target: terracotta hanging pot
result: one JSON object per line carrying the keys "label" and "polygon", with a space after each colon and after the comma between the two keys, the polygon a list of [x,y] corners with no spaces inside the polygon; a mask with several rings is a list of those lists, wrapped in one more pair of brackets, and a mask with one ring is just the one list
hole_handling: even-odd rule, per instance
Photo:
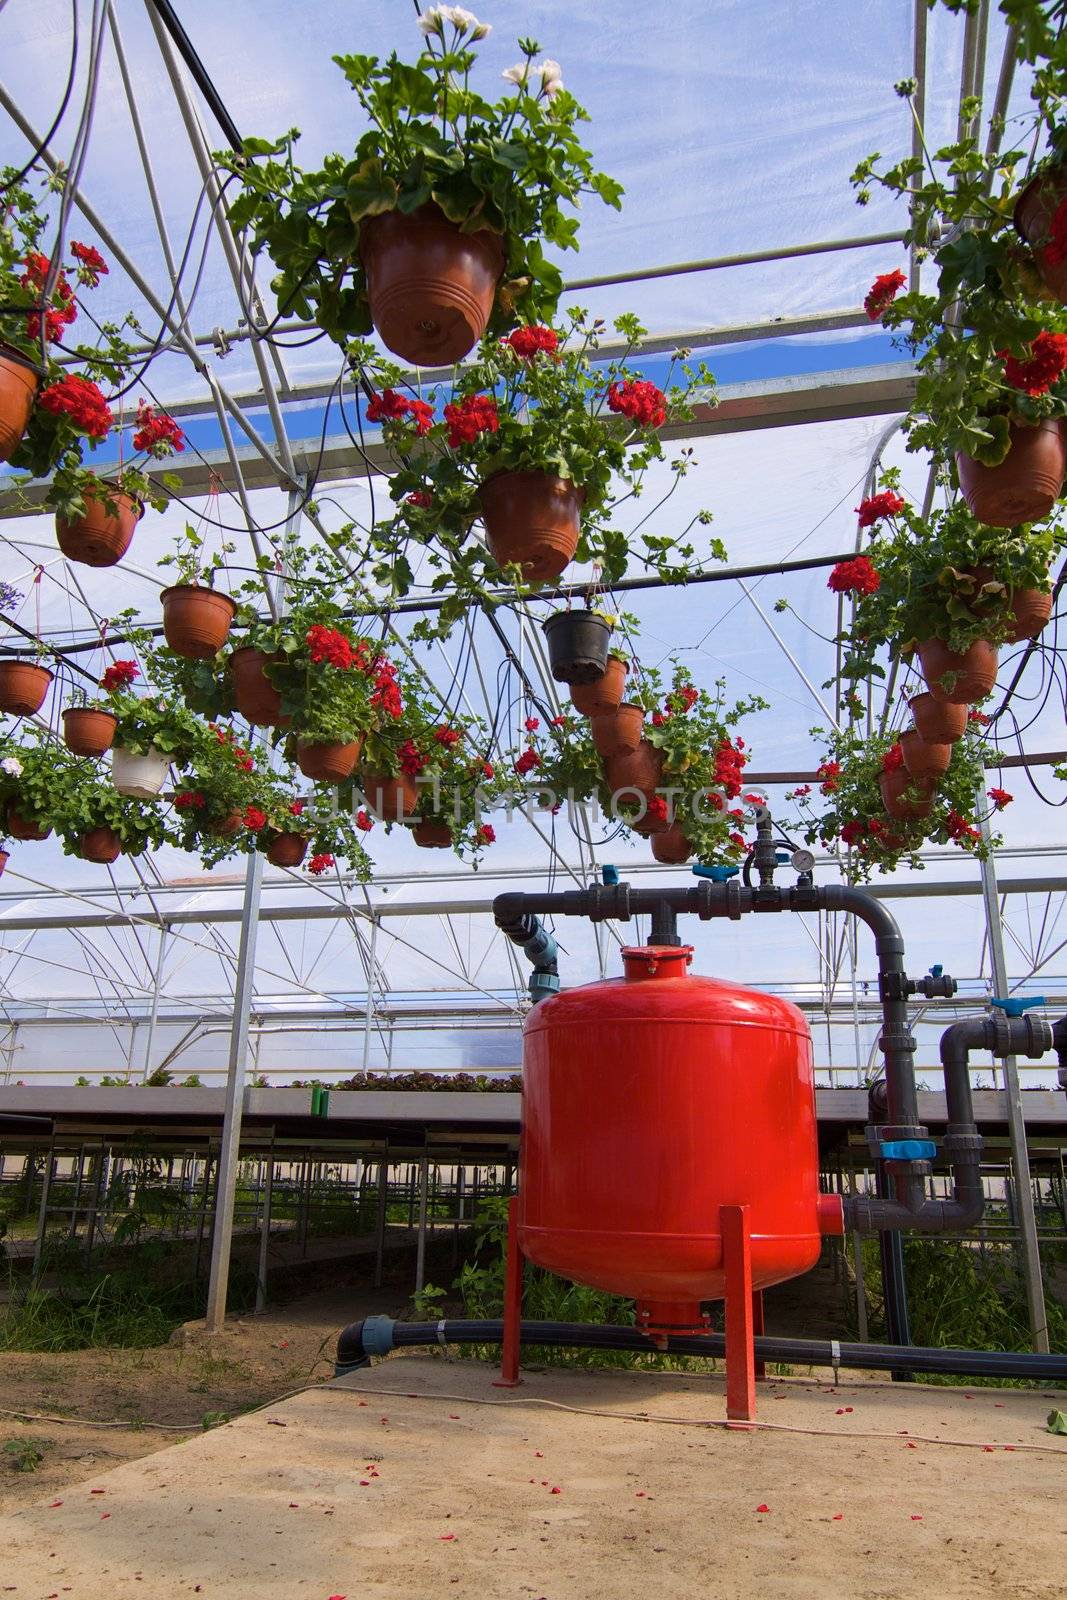
{"label": "terracotta hanging pot", "polygon": [[394,776],[365,774],[360,785],[370,808],[383,821],[398,821],[415,814],[418,797],[418,789],[413,777],[405,773]]}
{"label": "terracotta hanging pot", "polygon": [[1033,248],[1035,265],[1045,284],[1061,303],[1067,304],[1067,260],[1048,261],[1053,220],[1059,207],[1067,196],[1067,169],[1058,167],[1038,175],[1020,192],[1014,208],[1014,222],[1017,232]]}
{"label": "terracotta hanging pot", "polygon": [[254,647],[245,646],[234,651],[230,659],[234,689],[234,698],[238,711],[251,725],[287,727],[291,719],[281,714],[281,696],[264,672],[265,665],[284,661],[284,655],[281,651],[270,655]]}
{"label": "terracotta hanging pot", "polygon": [[0,876],[2,876],[5,868],[10,858],[9,852],[0,849]]}
{"label": "terracotta hanging pot", "polygon": [[50,670],[32,662],[13,658],[0,661],[0,711],[16,716],[28,716],[38,712],[54,676]]}
{"label": "terracotta hanging pot", "polygon": [[93,758],[101,756],[111,747],[118,718],[112,713],[89,707],[67,708],[62,714],[64,743],[76,756]]}
{"label": "terracotta hanging pot", "polygon": [[297,763],[302,773],[313,780],[334,783],[341,783],[350,776],[357,762],[362,746],[362,738],[349,742],[313,742],[300,739],[298,743]]}
{"label": "terracotta hanging pot", "polygon": [[8,461],[18,448],[27,428],[35,396],[41,380],[40,371],[30,359],[9,346],[0,344],[0,461]]}
{"label": "terracotta hanging pot", "polygon": [[880,774],[879,783],[883,804],[888,814],[898,820],[928,817],[932,808],[932,780],[925,778],[915,778],[903,767]]}
{"label": "terracotta hanging pot", "polygon": [[84,860],[100,864],[108,864],[114,862],[122,852],[122,842],[117,832],[109,826],[101,826],[85,832],[79,839],[79,853]]}
{"label": "terracotta hanging pot", "polygon": [[613,793],[632,788],[647,797],[654,792],[662,776],[664,761],[663,752],[646,741],[642,741],[634,751],[616,755],[607,759],[604,764],[606,780]]}
{"label": "terracotta hanging pot", "polygon": [[1042,520],[1050,513],[1061,491],[1067,471],[1067,443],[1060,418],[1046,418],[1034,426],[1012,425],[1011,443],[1007,456],[997,466],[989,467],[959,452],[956,461],[961,491],[971,511],[980,522],[996,527],[1014,527],[1022,523]]}
{"label": "terracotta hanging pot", "polygon": [[69,560],[96,568],[113,566],[119,562],[131,543],[137,522],[144,512],[144,506],[140,501],[109,483],[101,483],[99,490],[85,489],[86,510],[83,515],[68,521],[57,514],[56,521],[57,541],[62,552]]}
{"label": "terracotta hanging pot", "polygon": [[229,596],[211,588],[194,585],[177,585],[165,589],[161,595],[164,634],[169,647],[184,658],[207,659],[214,655],[225,645],[236,610],[236,602]]}
{"label": "terracotta hanging pot", "polygon": [[5,824],[5,831],[13,838],[24,841],[43,841],[51,835],[52,829],[48,824],[41,825],[21,815],[14,806],[9,804]]}
{"label": "terracotta hanging pot", "polygon": [[1014,645],[1026,639],[1034,639],[1038,637],[1051,618],[1053,605],[1053,593],[1037,589],[1022,589],[1013,591],[1009,608],[1014,622],[1006,642]]}
{"label": "terracotta hanging pot", "polygon": [[666,835],[670,830],[672,826],[668,818],[651,814],[647,809],[643,815],[629,822],[631,830],[642,837],[649,838]]}
{"label": "terracotta hanging pot", "polygon": [[927,691],[911,697],[909,704],[915,728],[924,740],[933,744],[954,742],[962,738],[966,730],[969,708],[967,704],[955,704],[938,700]]}
{"label": "terracotta hanging pot", "polygon": [[243,813],[235,810],[224,814],[217,818],[204,822],[204,831],[215,837],[226,838],[231,837],[240,831],[243,825]]}
{"label": "terracotta hanging pot", "polygon": [[452,831],[448,824],[438,819],[421,819],[413,829],[412,835],[416,844],[424,848],[450,848],[453,841]]}
{"label": "terracotta hanging pot", "polygon": [[953,750],[953,742],[927,742],[917,730],[909,730],[901,733],[899,739],[906,771],[913,778],[939,778],[948,772]]}
{"label": "terracotta hanging pot", "polygon": [[548,647],[550,671],[554,680],[570,684],[592,683],[603,677],[607,664],[607,654],[612,628],[605,618],[591,610],[580,609],[558,612],[547,618],[542,625]]}
{"label": "terracotta hanging pot", "polygon": [[153,748],[142,754],[115,746],[112,761],[112,784],[119,793],[133,798],[148,799],[157,796],[162,789],[170,767],[170,756]]}
{"label": "terracotta hanging pot", "polygon": [[415,366],[447,366],[462,359],[482,337],[492,313],[497,286],[504,269],[505,255],[501,236],[485,229],[465,233],[430,202],[409,214],[393,211],[362,219],[358,250],[366,274],[368,299],[373,324],[389,351]]}
{"label": "terracotta hanging pot", "polygon": [[594,744],[602,759],[606,760],[635,752],[642,743],[645,715],[640,705],[622,704],[612,711],[592,717],[590,725]]}
{"label": "terracotta hanging pot", "polygon": [[628,664],[617,656],[610,655],[604,671],[598,678],[586,683],[571,683],[570,688],[570,697],[574,708],[587,718],[607,714],[617,709],[621,703],[625,692]]}
{"label": "terracotta hanging pot", "polygon": [[266,851],[267,859],[271,864],[282,867],[295,868],[303,862],[309,846],[309,838],[301,833],[286,832],[277,835],[271,842]]}
{"label": "terracotta hanging pot", "polygon": [[488,547],[499,566],[519,565],[524,583],[554,582],[574,558],[580,536],[580,508],[585,492],[566,479],[535,471],[497,473],[482,484],[479,493]]}
{"label": "terracotta hanging pot", "polygon": [[664,832],[652,835],[652,853],[655,860],[663,864],[682,864],[689,860],[692,854],[692,846],[682,830],[680,824],[676,822]]}
{"label": "terracotta hanging pot", "polygon": [[941,639],[931,638],[919,644],[918,651],[924,677],[934,700],[960,705],[971,705],[985,698],[995,686],[998,660],[996,648],[987,640],[976,640],[963,654],[952,652]]}

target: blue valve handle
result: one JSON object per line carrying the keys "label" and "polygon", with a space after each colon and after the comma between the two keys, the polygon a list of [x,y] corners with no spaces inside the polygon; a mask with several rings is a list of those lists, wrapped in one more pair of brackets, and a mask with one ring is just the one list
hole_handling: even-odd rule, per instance
{"label": "blue valve handle", "polygon": [[881,1158],[887,1160],[932,1160],[936,1154],[936,1144],[934,1140],[914,1139],[881,1141],[877,1152]]}
{"label": "blue valve handle", "polygon": [[1010,997],[1005,999],[993,998],[989,1002],[991,1006],[1001,1009],[1008,1018],[1016,1018],[1022,1016],[1027,1009],[1048,1004],[1044,996],[1030,998]]}
{"label": "blue valve handle", "polygon": [[603,864],[601,870],[601,877],[603,885],[614,886],[619,884],[619,875],[617,866],[609,864]]}
{"label": "blue valve handle", "polygon": [[695,864],[691,870],[693,875],[710,879],[714,882],[723,883],[737,875],[740,869],[736,866],[714,865]]}

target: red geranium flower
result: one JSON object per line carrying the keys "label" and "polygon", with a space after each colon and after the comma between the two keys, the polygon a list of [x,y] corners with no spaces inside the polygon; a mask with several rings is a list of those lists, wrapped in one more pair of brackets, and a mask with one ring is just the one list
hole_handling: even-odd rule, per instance
{"label": "red geranium flower", "polygon": [[987,725],[991,720],[989,716],[979,710],[973,708],[968,711],[968,722],[977,725]]}
{"label": "red geranium flower", "polygon": [[445,748],[450,748],[459,742],[462,736],[458,730],[443,726],[434,730],[434,740]]}
{"label": "red geranium flower", "polygon": [[138,430],[133,437],[133,448],[137,451],[144,451],[159,459],[176,452],[183,452],[185,447],[184,434],[172,417],[163,412],[157,412],[142,400],[138,406],[137,420]]}
{"label": "red geranium flower", "polygon": [[881,768],[883,772],[888,773],[898,770],[903,766],[903,751],[899,742],[891,746],[882,756]]}
{"label": "red geranium flower", "polygon": [[827,586],[836,593],[865,595],[872,594],[880,587],[881,577],[867,556],[859,556],[851,560],[837,563],[831,571]]}
{"label": "red geranium flower", "polygon": [[310,660],[316,664],[329,664],[340,670],[346,670],[352,667],[354,660],[354,653],[350,641],[338,630],[329,628],[317,623],[308,629],[306,636]]}
{"label": "red geranium flower", "polygon": [[491,780],[495,774],[495,770],[491,763],[487,761],[482,761],[481,766],[482,775]]}
{"label": "red geranium flower", "polygon": [[250,831],[261,831],[267,824],[267,814],[257,806],[249,805],[245,810],[243,817],[243,826]]}
{"label": "red geranium flower", "polygon": [[894,516],[904,509],[906,503],[904,499],[892,491],[883,491],[862,501],[856,509],[858,516],[860,530],[872,526],[883,518]]}
{"label": "red geranium flower", "polygon": [[946,821],[946,830],[953,841],[965,847],[969,843],[979,841],[981,836],[980,830],[972,824],[957,810],[953,808],[949,811]]}
{"label": "red geranium flower", "polygon": [[870,321],[878,321],[906,282],[905,274],[898,269],[890,273],[880,275],[876,277],[864,301],[864,307]]}
{"label": "red geranium flower", "polygon": [[1056,266],[1067,260],[1067,199],[1060,202],[1052,218],[1049,242],[1043,247],[1042,258],[1046,266]]}
{"label": "red geranium flower", "polygon": [[1046,393],[1067,368],[1067,335],[1042,330],[1031,343],[1029,359],[1021,360],[1003,351],[1005,381],[1012,387],[1034,396]]}
{"label": "red geranium flower", "polygon": [[647,817],[657,821],[664,821],[668,819],[669,811],[666,799],[662,796],[655,794],[648,799],[646,813]]}
{"label": "red geranium flower", "polygon": [[610,385],[607,396],[608,407],[613,413],[625,415],[645,427],[659,427],[666,421],[667,413],[666,397],[656,385],[647,380],[639,379],[628,379]]}
{"label": "red geranium flower", "polygon": [[838,779],[841,769],[840,763],[835,760],[826,760],[820,764],[817,775],[821,781],[821,793],[828,795],[836,791],[839,786]]}
{"label": "red geranium flower", "polygon": [[997,811],[1003,810],[1006,806],[1012,802],[1013,796],[1007,791],[1001,788],[995,787],[987,791],[988,796],[992,801]]}
{"label": "red geranium flower", "polygon": [[87,286],[96,287],[101,276],[108,275],[109,269],[105,260],[95,247],[74,241],[70,245],[71,253],[79,263],[78,272],[79,281]]}
{"label": "red geranium flower", "polygon": [[731,832],[729,835],[730,842],[738,849],[743,851],[747,849],[747,843],[743,835],[738,832]]}
{"label": "red geranium flower", "polygon": [[561,714],[550,719],[550,726],[555,727],[566,727],[570,721],[566,714]]}
{"label": "red geranium flower", "polygon": [[486,844],[492,844],[496,842],[496,836],[494,828],[488,824],[482,824],[478,830],[478,842]]}
{"label": "red geranium flower", "polygon": [[[64,273],[59,271],[53,290],[53,296],[56,303],[45,311],[45,337],[48,342],[58,341],[64,329],[76,320],[78,314],[73,292]],[[25,270],[20,279],[21,287],[42,293],[50,270],[50,259],[37,252],[30,252],[24,259]],[[40,313],[34,310],[27,315],[26,324],[27,336],[32,340],[39,340],[41,324]]]}
{"label": "red geranium flower", "polygon": [[370,814],[364,809],[360,809],[357,813],[355,821],[355,825],[361,831],[368,832],[374,827],[374,821]]}
{"label": "red geranium flower", "polygon": [[861,839],[865,831],[865,825],[862,819],[853,819],[844,824],[840,830],[840,837],[846,845],[851,846]]}
{"label": "red geranium flower", "polygon": [[206,796],[200,791],[182,791],[175,796],[174,803],[176,809],[202,809],[206,803]]}
{"label": "red geranium flower", "polygon": [[315,875],[321,875],[335,865],[335,859],[332,854],[324,852],[313,855],[308,864],[308,871]]}
{"label": "red geranium flower", "polygon": [[515,762],[515,771],[520,775],[525,775],[541,765],[541,759],[537,752],[531,748],[526,750]]}
{"label": "red geranium flower", "polygon": [[288,808],[290,814],[296,816],[301,816],[306,806],[306,802],[302,800],[298,800],[291,803]]}
{"label": "red geranium flower", "polygon": [[384,658],[378,658],[372,666],[375,673],[375,688],[371,698],[371,705],[380,709],[388,716],[395,720],[401,716],[403,710],[402,699],[396,679],[396,667]]}
{"label": "red geranium flower", "polygon": [[404,422],[410,420],[419,435],[423,436],[429,432],[433,422],[433,411],[431,406],[419,399],[410,399],[391,389],[386,389],[371,399],[367,407],[367,419],[372,422]]}
{"label": "red geranium flower", "polygon": [[411,506],[422,509],[430,509],[433,504],[433,498],[427,491],[414,491],[406,496],[405,503]]}
{"label": "red geranium flower", "polygon": [[408,738],[399,746],[398,757],[402,772],[410,776],[415,776],[424,769],[425,761],[412,739]]}
{"label": "red geranium flower", "polygon": [[77,430],[92,439],[101,440],[106,437],[113,423],[113,417],[102,392],[94,382],[76,374],[71,374],[52,383],[40,393],[37,403],[42,409],[56,416],[66,416]]}
{"label": "red geranium flower", "polygon": [[535,732],[539,727],[539,719],[535,717],[528,717],[525,721],[524,725],[526,732]]}
{"label": "red geranium flower", "polygon": [[107,667],[100,680],[100,685],[105,691],[110,693],[130,685],[140,676],[140,669],[134,660],[121,660],[113,663]]}
{"label": "red geranium flower", "polygon": [[550,328],[542,325],[523,326],[500,340],[500,344],[509,348],[520,359],[530,361],[541,351],[554,356],[559,342],[558,335]]}
{"label": "red geranium flower", "polygon": [[444,409],[444,417],[449,429],[448,443],[454,450],[464,444],[473,444],[481,434],[498,432],[499,420],[496,402],[491,396],[468,396],[461,401],[447,404]]}
{"label": "red geranium flower", "polygon": [[801,799],[807,797],[811,792],[811,785],[805,784],[793,790],[787,798]]}

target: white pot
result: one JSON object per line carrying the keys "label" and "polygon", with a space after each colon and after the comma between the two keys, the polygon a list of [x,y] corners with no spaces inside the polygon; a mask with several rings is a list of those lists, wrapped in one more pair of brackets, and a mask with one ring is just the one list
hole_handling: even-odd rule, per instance
{"label": "white pot", "polygon": [[131,797],[147,799],[155,796],[161,791],[169,769],[170,757],[154,749],[142,755],[117,747],[113,750],[112,769],[112,780],[114,788],[121,794]]}

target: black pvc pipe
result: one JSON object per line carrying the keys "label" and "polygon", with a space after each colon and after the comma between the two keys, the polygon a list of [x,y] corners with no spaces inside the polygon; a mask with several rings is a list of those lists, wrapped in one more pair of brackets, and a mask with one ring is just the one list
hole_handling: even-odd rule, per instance
{"label": "black pvc pipe", "polygon": [[[754,1340],[757,1360],[828,1367],[1021,1378],[1067,1383],[1067,1354],[987,1351],[764,1337]],[[338,1374],[356,1369],[389,1349],[460,1344],[501,1344],[503,1337],[503,1319],[455,1320],[416,1324],[375,1317],[370,1351],[363,1346],[364,1321],[351,1324],[339,1335],[336,1367]],[[724,1335],[668,1335],[663,1350],[634,1327],[524,1320],[520,1324],[521,1344],[577,1347],[723,1358],[725,1347]]]}
{"label": "black pvc pipe", "polygon": [[184,29],[169,0],[152,0],[154,8],[203,95],[234,154],[242,154],[243,141],[220,95]]}

